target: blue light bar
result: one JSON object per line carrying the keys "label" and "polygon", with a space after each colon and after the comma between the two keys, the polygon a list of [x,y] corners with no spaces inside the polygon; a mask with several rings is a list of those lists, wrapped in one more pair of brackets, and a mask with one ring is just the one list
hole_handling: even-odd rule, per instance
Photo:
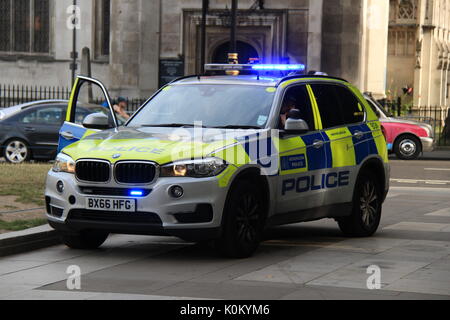
{"label": "blue light bar", "polygon": [[261,71],[304,71],[305,69],[305,65],[301,64],[255,64],[257,65],[252,65],[252,69],[254,70]]}
{"label": "blue light bar", "polygon": [[141,190],[131,190],[129,193],[130,196],[136,196],[140,197],[144,195],[144,192]]}

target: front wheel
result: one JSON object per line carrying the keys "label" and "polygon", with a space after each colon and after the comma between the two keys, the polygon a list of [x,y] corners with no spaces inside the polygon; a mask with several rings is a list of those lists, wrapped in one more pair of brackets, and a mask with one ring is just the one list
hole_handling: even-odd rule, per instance
{"label": "front wheel", "polygon": [[421,155],[422,149],[421,142],[416,137],[412,136],[405,136],[400,138],[396,142],[394,147],[394,151],[396,155],[399,159],[406,160],[415,160]]}
{"label": "front wheel", "polygon": [[110,234],[104,232],[94,231],[89,230],[87,231],[82,231],[78,233],[72,234],[65,233],[61,233],[61,239],[63,243],[67,246],[72,249],[78,249],[91,250],[99,248],[106,240]]}
{"label": "front wheel", "polygon": [[28,145],[23,141],[19,139],[12,139],[6,143],[6,147],[4,149],[3,155],[8,163],[19,164],[24,162],[30,160],[31,155],[30,152]]}
{"label": "front wheel", "polygon": [[345,235],[353,237],[368,237],[373,235],[377,230],[380,224],[382,208],[382,198],[381,187],[375,175],[364,171],[359,177],[355,187],[352,212],[350,216],[338,219],[338,224],[341,230]]}
{"label": "front wheel", "polygon": [[224,210],[222,237],[216,241],[216,246],[222,254],[229,257],[236,258],[246,258],[251,256],[257,249],[261,241],[264,226],[265,208],[261,191],[256,185],[248,181],[240,181],[231,191]]}

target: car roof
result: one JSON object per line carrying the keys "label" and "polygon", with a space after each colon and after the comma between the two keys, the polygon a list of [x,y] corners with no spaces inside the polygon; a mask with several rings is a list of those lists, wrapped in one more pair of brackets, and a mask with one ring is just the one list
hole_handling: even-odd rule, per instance
{"label": "car roof", "polygon": [[69,100],[58,100],[55,99],[51,100],[41,100],[30,102],[25,103],[13,106],[7,108],[1,109],[0,116],[0,120],[6,119],[6,118],[16,114],[26,109],[33,107],[43,106],[50,105],[56,105],[67,104]]}
{"label": "car roof", "polygon": [[250,85],[272,87],[278,86],[286,81],[299,79],[297,80],[314,81],[335,81],[337,80],[347,82],[346,80],[339,78],[329,76],[307,75],[292,75],[284,77],[265,76],[249,75],[229,76],[225,75],[215,76],[198,76],[194,75],[180,78],[173,81],[170,85],[202,84],[223,85],[231,84],[236,85]]}

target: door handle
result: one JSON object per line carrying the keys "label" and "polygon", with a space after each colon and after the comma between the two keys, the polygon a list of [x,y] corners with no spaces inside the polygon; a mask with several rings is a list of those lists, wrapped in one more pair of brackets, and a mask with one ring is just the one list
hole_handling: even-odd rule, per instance
{"label": "door handle", "polygon": [[324,141],[320,140],[315,140],[312,145],[314,148],[319,149],[323,147],[324,145]]}
{"label": "door handle", "polygon": [[34,132],[37,130],[35,128],[31,127],[26,127],[25,130],[27,132]]}
{"label": "door handle", "polygon": [[364,137],[364,133],[360,131],[356,131],[353,136],[357,139],[362,139]]}
{"label": "door handle", "polygon": [[66,139],[68,140],[72,140],[74,139],[74,135],[70,132],[69,132],[63,131],[65,132],[61,132],[61,136]]}

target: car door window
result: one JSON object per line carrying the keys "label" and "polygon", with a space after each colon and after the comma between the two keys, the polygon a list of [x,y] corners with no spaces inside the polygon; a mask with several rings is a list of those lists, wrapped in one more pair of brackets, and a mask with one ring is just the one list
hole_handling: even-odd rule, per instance
{"label": "car door window", "polygon": [[103,91],[101,87],[95,84],[88,82],[84,82],[80,87],[78,91],[77,98],[77,103],[74,112],[71,116],[71,122],[80,125],[82,125],[85,118],[89,115],[95,113],[102,113],[108,116],[112,127],[114,126],[114,122],[107,100]]}
{"label": "car door window", "polygon": [[358,100],[350,90],[345,87],[341,86],[334,86],[334,88],[338,97],[338,100],[340,104],[340,108],[342,117],[345,124],[352,124],[359,123],[363,121],[365,115],[363,110],[364,110],[362,106]]}
{"label": "car door window", "polygon": [[19,120],[20,123],[27,124],[51,125],[60,125],[63,120],[63,108],[59,107],[44,107],[42,108],[38,108],[24,114]]}
{"label": "car door window", "polygon": [[312,84],[311,87],[313,91],[318,107],[322,121],[322,125],[324,129],[336,127],[344,125],[345,121],[341,111],[340,105],[338,101],[338,97],[334,85],[326,84]]}

